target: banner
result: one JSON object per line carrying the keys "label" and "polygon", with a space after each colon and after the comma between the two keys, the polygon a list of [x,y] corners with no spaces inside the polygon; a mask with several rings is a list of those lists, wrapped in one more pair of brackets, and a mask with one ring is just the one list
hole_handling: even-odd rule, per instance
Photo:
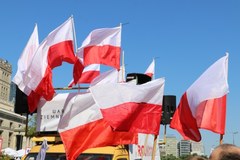
{"label": "banner", "polygon": [[[130,160],[135,160],[139,159],[146,160],[152,160],[154,143],[154,139],[155,135],[149,134],[145,134],[139,133],[138,136],[138,144],[136,145],[129,145],[129,148]],[[158,144],[156,144],[155,157],[154,159],[156,160],[160,160],[160,153]],[[157,141],[158,143],[158,139],[157,137]]]}
{"label": "banner", "polygon": [[59,122],[61,117],[62,117],[64,110],[64,105],[68,103],[72,98],[75,94],[71,93],[72,94],[66,93],[62,93],[60,94],[56,94],[52,100],[50,101],[46,101],[45,99],[41,99],[37,110],[37,132],[46,132],[57,131]]}

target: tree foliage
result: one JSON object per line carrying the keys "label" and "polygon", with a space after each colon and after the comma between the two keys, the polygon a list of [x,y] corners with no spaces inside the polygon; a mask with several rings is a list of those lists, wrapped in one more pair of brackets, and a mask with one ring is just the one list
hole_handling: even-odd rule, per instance
{"label": "tree foliage", "polygon": [[36,135],[37,120],[37,114],[31,114],[33,115],[29,115],[28,128],[27,132],[27,136],[32,137]]}
{"label": "tree foliage", "polygon": [[[185,155],[181,156],[178,158],[172,155],[167,155],[165,156],[161,156],[161,160],[186,160],[191,156],[193,155]],[[207,158],[208,157],[204,155],[204,156],[201,157]]]}

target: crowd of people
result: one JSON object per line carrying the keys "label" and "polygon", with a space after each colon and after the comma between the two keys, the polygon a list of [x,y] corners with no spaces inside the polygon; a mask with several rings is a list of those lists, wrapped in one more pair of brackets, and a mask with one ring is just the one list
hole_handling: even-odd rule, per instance
{"label": "crowd of people", "polygon": [[222,144],[218,146],[211,152],[211,153],[209,157],[209,159],[208,159],[204,157],[199,156],[195,156],[189,157],[189,159],[187,160],[240,160],[240,148],[235,145],[231,144]]}

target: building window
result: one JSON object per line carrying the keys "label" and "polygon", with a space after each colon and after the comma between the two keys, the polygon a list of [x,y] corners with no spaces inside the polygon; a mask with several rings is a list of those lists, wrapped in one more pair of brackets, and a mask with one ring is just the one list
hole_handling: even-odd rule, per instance
{"label": "building window", "polygon": [[13,123],[11,121],[10,124],[9,128],[11,129],[13,125]]}
{"label": "building window", "polygon": [[0,118],[0,128],[2,126],[3,122],[2,118],[1,120]]}
{"label": "building window", "polygon": [[12,139],[13,139],[12,134],[13,136],[13,133],[9,133],[8,146],[9,147],[10,147]]}

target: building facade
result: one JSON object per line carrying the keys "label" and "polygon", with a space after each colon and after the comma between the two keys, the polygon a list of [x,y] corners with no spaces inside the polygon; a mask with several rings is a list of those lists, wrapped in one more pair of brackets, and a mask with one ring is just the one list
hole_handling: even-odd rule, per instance
{"label": "building facade", "polygon": [[187,155],[190,155],[191,153],[191,141],[189,140],[180,140],[178,143],[179,158],[181,156]]}
{"label": "building facade", "polygon": [[12,90],[12,94],[13,96],[15,91],[11,84],[12,66],[6,60],[0,59],[0,138],[2,139],[1,144],[2,149],[7,148],[11,148],[17,150],[24,148],[28,146],[29,139],[25,138],[26,118],[27,117],[14,113],[14,100],[15,98],[11,96],[11,102],[10,99],[10,94]]}
{"label": "building facade", "polygon": [[177,157],[178,157],[178,149],[177,147],[178,141],[176,137],[172,135],[169,135],[164,138],[166,139],[160,139],[159,141],[159,145],[160,155],[163,156],[171,155]]}
{"label": "building facade", "polygon": [[198,142],[192,141],[191,144],[191,154],[204,155],[205,154],[204,151],[204,147],[202,142]]}
{"label": "building facade", "polygon": [[165,145],[166,154],[168,155],[172,155],[176,157],[178,157],[178,153],[177,146],[178,141],[176,137],[174,136],[167,136],[166,139],[166,144],[165,142],[166,147]]}

